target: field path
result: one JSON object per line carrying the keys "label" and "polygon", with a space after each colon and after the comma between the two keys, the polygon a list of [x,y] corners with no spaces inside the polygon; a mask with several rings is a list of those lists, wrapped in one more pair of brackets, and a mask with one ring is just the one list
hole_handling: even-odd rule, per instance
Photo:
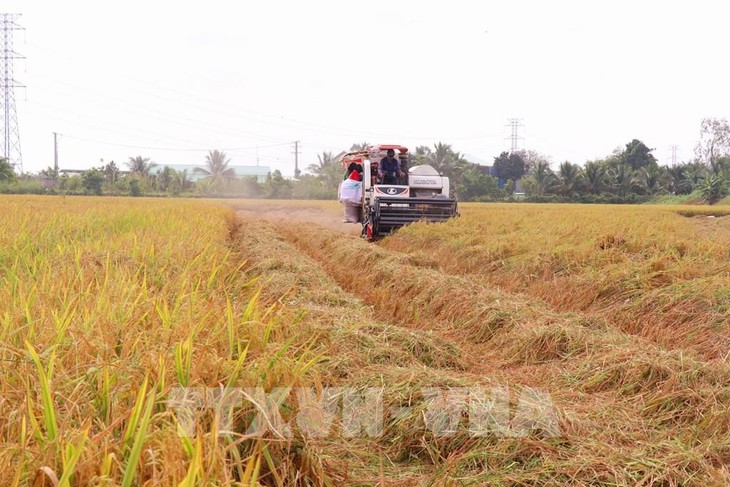
{"label": "field path", "polygon": [[342,223],[343,213],[341,207],[332,205],[326,205],[287,204],[283,202],[273,202],[265,200],[259,200],[256,204],[238,203],[234,206],[242,216],[247,216],[257,218],[276,223],[287,221],[299,223],[309,223],[345,234],[359,236],[361,232],[361,224]]}

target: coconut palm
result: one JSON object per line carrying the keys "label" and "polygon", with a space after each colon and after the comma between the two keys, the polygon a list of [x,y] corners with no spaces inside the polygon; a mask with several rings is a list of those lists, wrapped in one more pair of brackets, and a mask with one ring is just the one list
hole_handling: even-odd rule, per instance
{"label": "coconut palm", "polygon": [[598,161],[590,161],[585,164],[584,171],[585,180],[588,191],[592,194],[599,194],[605,183],[606,169],[605,165]]}
{"label": "coconut palm", "polygon": [[541,160],[536,162],[533,169],[531,178],[534,194],[540,196],[547,194],[554,188],[557,183],[557,180],[547,161]]}
{"label": "coconut palm", "polygon": [[229,167],[230,159],[229,160],[224,152],[217,150],[208,151],[205,162],[206,162],[207,168],[195,167],[194,172],[206,175],[213,189],[217,189],[225,179],[235,177],[235,173],[234,169]]}
{"label": "coconut palm", "polygon": [[307,167],[307,171],[315,175],[329,187],[334,187],[340,178],[341,168],[332,153],[326,151],[316,155],[319,162],[308,165]]}
{"label": "coconut palm", "polygon": [[142,176],[147,178],[150,174],[151,169],[155,167],[156,163],[150,161],[150,158],[145,158],[141,156],[134,157],[130,157],[128,161],[125,164],[128,168],[132,174]]}
{"label": "coconut palm", "polygon": [[635,175],[630,166],[619,162],[618,164],[612,165],[607,172],[607,176],[610,183],[612,192],[617,195],[623,197],[630,193],[635,183],[636,179]]}
{"label": "coconut palm", "polygon": [[652,165],[647,167],[643,167],[638,174],[643,185],[646,191],[649,195],[655,194],[660,188],[660,182],[662,173],[657,165]]}
{"label": "coconut palm", "polygon": [[432,166],[440,173],[457,181],[460,172],[465,168],[468,161],[464,158],[462,154],[453,150],[450,144],[439,143],[435,144],[433,150],[426,146],[417,146],[414,155],[415,163],[422,164],[427,164]]}
{"label": "coconut palm", "polygon": [[357,151],[362,151],[367,149],[370,145],[368,142],[364,142],[360,143],[355,143],[350,147],[350,151],[352,152]]}
{"label": "coconut palm", "polygon": [[565,162],[561,163],[558,172],[558,177],[560,181],[560,187],[561,193],[568,196],[572,195],[577,191],[582,179],[582,174],[581,167],[576,164],[573,164],[566,160]]}

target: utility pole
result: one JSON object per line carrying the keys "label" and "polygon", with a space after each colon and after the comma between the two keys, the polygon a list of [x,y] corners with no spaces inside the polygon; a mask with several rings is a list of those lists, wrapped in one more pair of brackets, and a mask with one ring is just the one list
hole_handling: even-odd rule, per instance
{"label": "utility pole", "polygon": [[513,153],[517,151],[519,147],[519,142],[525,139],[519,135],[519,129],[524,127],[524,124],[522,124],[522,119],[518,118],[509,118],[508,121],[507,127],[510,127],[511,131],[510,136],[505,138],[511,140],[510,148],[510,152]]}
{"label": "utility pole", "polygon": [[298,140],[293,142],[294,146],[294,153],[293,151],[294,157],[295,166],[294,173],[294,178],[298,178],[301,173],[299,169],[298,162],[299,152],[299,148],[300,140],[299,142]]}
{"label": "utility pole", "polygon": [[0,59],[0,101],[3,105],[2,115],[3,137],[2,153],[0,157],[4,157],[13,167],[18,167],[21,173],[23,169],[14,88],[24,86],[15,80],[13,74],[13,64],[15,59],[22,59],[24,58],[13,50],[13,31],[23,29],[15,22],[21,15],[5,13],[0,15]]}
{"label": "utility pole", "polygon": [[55,132],[53,132],[54,140],[54,171],[55,177],[58,177],[59,170],[58,155],[58,143],[57,138],[58,134]]}

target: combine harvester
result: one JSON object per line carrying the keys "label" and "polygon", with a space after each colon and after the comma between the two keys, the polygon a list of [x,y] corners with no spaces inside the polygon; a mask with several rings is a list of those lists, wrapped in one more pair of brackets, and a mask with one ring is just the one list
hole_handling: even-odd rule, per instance
{"label": "combine harvester", "polygon": [[[419,165],[409,168],[409,156],[407,148],[399,145],[378,145],[367,147],[363,150],[343,154],[339,159],[346,170],[356,168],[362,175],[361,204],[350,206],[349,211],[357,215],[350,222],[363,224],[362,237],[371,240],[384,236],[403,226],[416,221],[442,222],[459,215],[457,201],[450,193],[449,178],[442,176],[436,169],[429,165]],[[399,178],[396,184],[383,184],[380,179],[378,170],[381,159],[385,157],[389,149],[394,151],[404,177]]]}

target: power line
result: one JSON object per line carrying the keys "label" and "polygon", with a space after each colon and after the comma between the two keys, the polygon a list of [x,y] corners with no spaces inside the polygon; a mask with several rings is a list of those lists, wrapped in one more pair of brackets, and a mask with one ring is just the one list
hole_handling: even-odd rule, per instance
{"label": "power line", "polygon": [[[129,148],[164,151],[187,152],[209,152],[210,148],[202,149],[176,148],[163,147],[141,146],[104,141],[65,134],[58,134],[68,138],[82,141],[107,145]],[[252,150],[262,148],[283,146],[292,144],[290,141],[282,143],[244,147],[222,148],[218,150],[225,151],[233,151]]]}
{"label": "power line", "polygon": [[0,37],[0,88],[3,107],[2,113],[3,119],[3,157],[14,167],[18,167],[21,173],[23,169],[21,148],[14,89],[15,87],[25,87],[14,79],[13,66],[15,59],[24,59],[21,55],[14,51],[13,44],[14,31],[24,29],[15,22],[22,15],[5,13],[0,15],[0,23],[2,23],[2,33]]}
{"label": "power line", "polygon": [[[146,91],[136,86],[132,89],[138,92],[152,94],[157,98],[169,100],[177,104],[181,103],[212,112],[254,121],[272,126],[289,127],[321,134],[335,134],[359,137],[397,138],[403,140],[427,140],[431,141],[458,140],[474,140],[501,136],[486,134],[474,134],[462,136],[426,136],[364,131],[341,126],[330,126],[312,122],[294,119],[269,113],[259,112],[246,107],[233,104],[229,101],[224,102],[210,97],[205,97],[187,92],[170,85],[162,85],[151,80],[138,78],[125,72],[121,72],[118,79],[125,78],[145,87]],[[29,43],[30,45],[58,56],[63,56],[69,59],[78,59],[67,54],[45,46]],[[96,92],[98,96],[102,96],[111,99],[115,98],[126,105],[129,100],[122,100],[113,96]],[[277,140],[284,139],[260,134],[250,134],[259,137]],[[169,93],[178,93],[180,97],[170,97]],[[69,82],[62,81],[61,83],[72,86]],[[210,107],[215,105],[224,109]],[[89,90],[82,88],[85,93]],[[51,79],[41,74],[40,76]]]}

